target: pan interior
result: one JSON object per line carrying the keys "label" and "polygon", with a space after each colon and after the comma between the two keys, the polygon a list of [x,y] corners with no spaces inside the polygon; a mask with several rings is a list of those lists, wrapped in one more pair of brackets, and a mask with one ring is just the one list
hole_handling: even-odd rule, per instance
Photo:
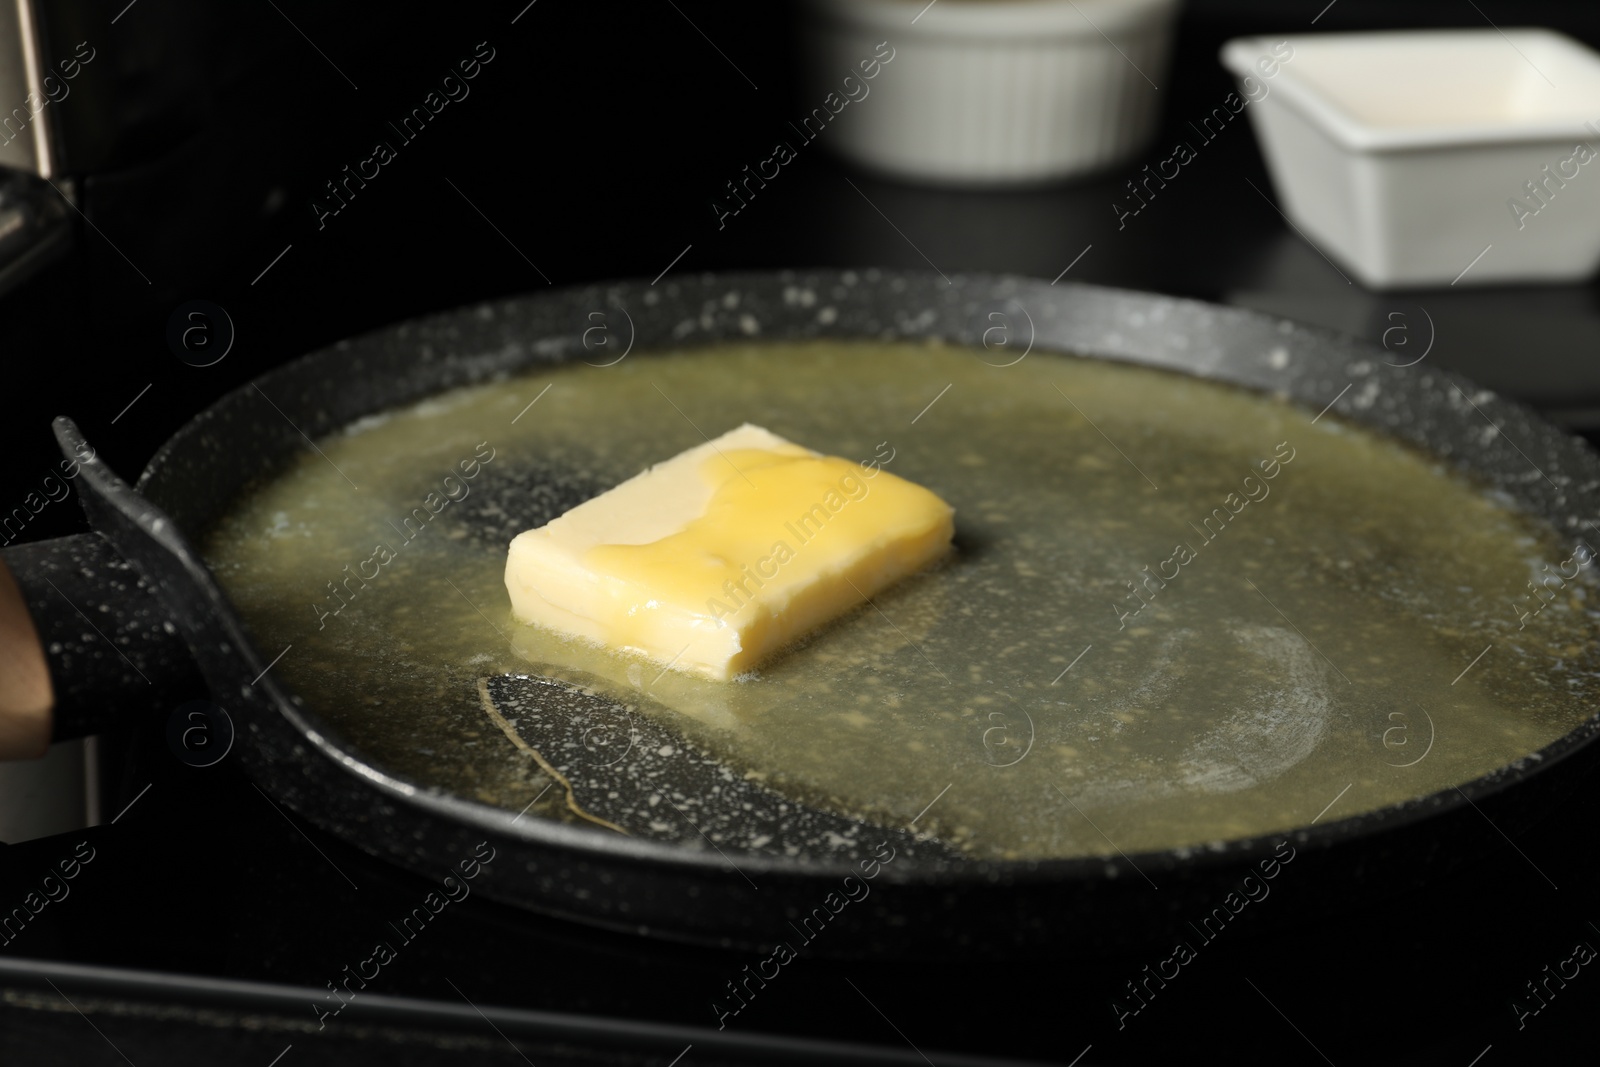
{"label": "pan interior", "polygon": [[[1132,366],[1037,352],[1013,366],[992,366],[987,353],[926,343],[753,343],[633,355],[611,367],[571,365],[450,393],[351,425],[236,502],[214,529],[204,553],[263,649],[293,648],[274,668],[342,738],[379,766],[428,786],[539,818],[573,819],[543,770],[484,710],[478,680],[500,674],[544,674],[594,688],[782,794],[823,809],[928,833],[976,858],[1043,858],[1179,849],[1285,829],[1365,811],[1460,784],[1530,754],[1579,725],[1591,703],[1596,647],[1587,552],[1435,460],[1353,424],[1224,385]],[[737,683],[706,681],[527,627],[512,619],[502,577],[508,540],[651,465],[749,420],[822,452],[870,462],[934,490],[957,509],[958,553],[940,568],[902,583]],[[626,724],[599,723],[582,735],[597,767],[630,743]],[[694,825],[669,813],[632,832],[705,848]],[[789,842],[733,835],[722,848],[792,853]]]}

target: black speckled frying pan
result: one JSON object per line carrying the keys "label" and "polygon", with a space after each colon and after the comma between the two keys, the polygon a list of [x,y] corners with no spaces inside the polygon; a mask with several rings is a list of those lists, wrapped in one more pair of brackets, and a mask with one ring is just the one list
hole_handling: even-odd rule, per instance
{"label": "black speckled frying pan", "polygon": [[[824,954],[1057,954],[1155,938],[1216,901],[1263,859],[1295,850],[1299,904],[1279,917],[1293,922],[1357,895],[1403,886],[1482,843],[1482,813],[1510,831],[1550,810],[1595,758],[1595,717],[1531,758],[1451,790],[1273,838],[1223,841],[1206,850],[1039,862],[974,862],[905,827],[871,825],[807,810],[743,781],[665,735],[651,735],[601,783],[562,770],[562,753],[582,744],[581,716],[626,714],[575,688],[536,678],[486,678],[480,695],[514,744],[518,736],[571,788],[570,802],[589,817],[571,824],[531,818],[399,778],[342,740],[270,668],[275,650],[258,648],[193,547],[247,484],[287,464],[314,436],[455,386],[490,381],[537,366],[594,357],[583,341],[596,309],[624,309],[635,349],[761,338],[935,338],[978,346],[1004,313],[1013,345],[1153,366],[1271,392],[1318,411],[1358,384],[1336,411],[1443,457],[1562,531],[1600,513],[1600,459],[1527,411],[1426,366],[1397,369],[1365,343],[1243,311],[1138,293],[1010,278],[933,276],[870,270],[739,275],[599,286],[514,299],[398,325],[315,353],[266,375],[258,384],[288,418],[264,419],[249,386],[226,397],[174,435],[131,489],[94,458],[81,464],[85,503],[98,534],[6,552],[44,643],[56,694],[55,737],[92,732],[106,692],[157,697],[196,668],[239,725],[237,756],[263,790],[327,831],[404,867],[436,872],[487,839],[499,854],[477,886],[500,901],[616,928],[709,943],[760,947],[779,939],[873,855],[892,854],[869,897],[833,917],[851,931],[817,943]],[[696,839],[665,841],[612,828],[656,792],[733,821]],[[117,655],[91,638],[62,602],[106,604]],[[740,824],[800,848],[738,847]],[[57,434],[68,457],[90,452],[72,423],[58,419]],[[831,316],[795,296],[801,290],[826,294]],[[663,728],[630,719],[623,732]],[[674,765],[646,757],[670,749]]]}

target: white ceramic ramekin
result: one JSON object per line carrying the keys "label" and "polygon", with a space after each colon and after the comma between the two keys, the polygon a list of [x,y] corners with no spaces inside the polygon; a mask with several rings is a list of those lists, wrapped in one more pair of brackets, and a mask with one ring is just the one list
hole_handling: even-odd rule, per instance
{"label": "white ceramic ramekin", "polygon": [[1155,130],[1177,0],[935,0],[806,0],[807,82],[803,106],[824,107],[829,92],[840,93],[844,77],[860,79],[861,65],[886,44],[893,56],[815,139],[824,140],[842,155],[871,169],[916,181],[985,185],[1045,181],[1085,173],[1121,162],[1137,152]]}
{"label": "white ceramic ramekin", "polygon": [[[1283,209],[1309,240],[1371,288],[1576,281],[1600,267],[1600,80],[1600,55],[1568,37],[1544,29],[1466,30],[1383,32],[1289,36],[1294,55],[1250,113]],[[1222,63],[1237,76],[1254,75],[1256,59],[1281,37],[1231,40],[1222,50]]]}

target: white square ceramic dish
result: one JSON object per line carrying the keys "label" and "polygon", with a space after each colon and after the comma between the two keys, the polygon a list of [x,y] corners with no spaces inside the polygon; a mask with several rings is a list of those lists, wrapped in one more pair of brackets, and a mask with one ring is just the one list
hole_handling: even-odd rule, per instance
{"label": "white square ceramic dish", "polygon": [[[1290,35],[1293,59],[1283,64],[1272,93],[1249,110],[1283,209],[1309,240],[1370,287],[1576,281],[1600,267],[1600,132],[1600,55],[1568,37],[1543,29],[1484,29]],[[1221,61],[1237,78],[1254,75],[1256,59],[1276,38],[1241,38],[1224,45]]]}

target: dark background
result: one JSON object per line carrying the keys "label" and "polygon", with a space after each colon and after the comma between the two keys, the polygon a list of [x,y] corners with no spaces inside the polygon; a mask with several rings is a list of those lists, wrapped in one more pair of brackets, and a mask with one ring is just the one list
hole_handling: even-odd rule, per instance
{"label": "dark background", "polygon": [[[1112,209],[1122,185],[1233,87],[1215,59],[1224,39],[1252,33],[1356,28],[1546,24],[1600,47],[1600,4],[1189,0],[1172,71],[1160,80],[1165,130],[1137,160],[1100,179],[1001,193],[914,188],[855,171],[825,154],[825,135],[721,230],[709,202],[811,105],[798,96],[792,4],[542,0],[454,5],[141,1],[52,6],[45,56],[65,56],[84,40],[98,52],[51,114],[69,144],[65,189],[78,199],[71,250],[0,299],[1,511],[35,490],[56,459],[48,419],[71,414],[114,469],[130,480],[164,439],[219,395],[298,354],[409,317],[505,294],[660,272],[690,245],[674,272],[866,265],[1055,276],[1088,247],[1068,278],[1252,306],[1379,340],[1395,312],[1437,324],[1431,361],[1533,404],[1580,432],[1600,428],[1600,317],[1594,285],[1373,294],[1345,282],[1246,182],[1271,190],[1249,126],[1236,122],[1122,231]],[[1484,859],[1426,885],[1381,887],[1340,915],[1241,921],[1120,1034],[1108,1005],[1125,980],[1166,953],[1021,966],[852,966],[805,961],[739,1020],[738,1027],[932,1049],[987,1051],[1066,1063],[1092,1043],[1084,1064],[1221,1052],[1257,1061],[1462,1063],[1523,1062],[1575,1047],[1600,991],[1588,968],[1520,1032],[1508,1004],[1581,939],[1600,946],[1591,852],[1600,812],[1588,786],[1513,847],[1484,825]],[[355,925],[412,905],[422,883],[319,836],[316,843],[372,890],[354,898],[226,765],[201,773],[168,758],[156,730],[136,727],[105,804],[112,813],[156,776],[132,823],[94,831],[102,854],[66,919],[44,923],[1,953],[321,986]],[[747,958],[636,944],[474,901],[385,977],[388,991],[451,999],[445,976],[494,1003],[708,1025],[707,999]],[[200,298],[224,307],[237,334],[225,360],[196,369],[168,348],[167,324],[180,304]],[[122,1062],[76,1018],[47,1012],[47,1023],[0,1014],[40,1062]],[[484,40],[496,57],[414,142],[401,146],[388,128]],[[310,202],[382,138],[399,156],[320,229]],[[141,1066],[182,1029],[209,1056],[224,1030],[123,1019],[118,1041]],[[290,1041],[297,1057],[399,1047],[345,1032],[314,1037],[268,1026],[261,1063]],[[29,540],[85,528],[75,501],[49,506],[26,529]],[[59,839],[5,849],[12,871],[63,851]],[[843,980],[871,993],[877,1015]]]}

